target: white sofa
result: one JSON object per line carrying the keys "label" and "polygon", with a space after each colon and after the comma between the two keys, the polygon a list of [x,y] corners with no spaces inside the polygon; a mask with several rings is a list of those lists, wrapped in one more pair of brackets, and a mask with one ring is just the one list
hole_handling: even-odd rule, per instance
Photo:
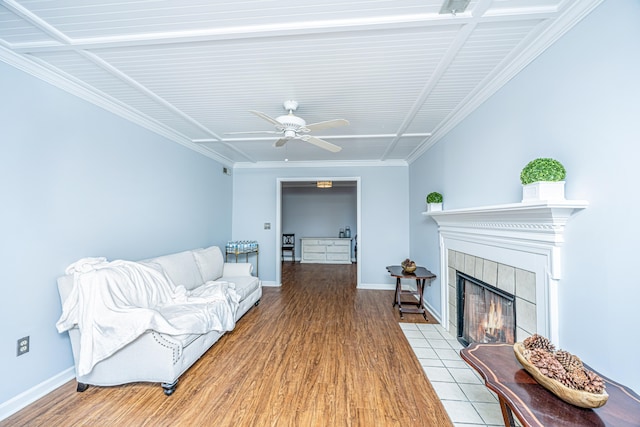
{"label": "white sofa", "polygon": [[[172,336],[152,331],[146,332],[111,356],[97,363],[88,374],[77,377],[77,391],[85,391],[89,385],[110,386],[133,382],[160,382],[166,395],[171,395],[175,390],[179,377],[209,349],[225,333],[213,331],[203,334]],[[209,281],[225,281],[235,284],[235,290],[241,295],[236,317],[237,321],[254,305],[258,305],[263,292],[259,278],[251,276],[252,268],[251,263],[226,263],[220,250],[216,245],[208,248],[187,251],[146,260],[140,262],[157,268],[158,264],[175,285],[182,285],[188,290],[192,290]],[[58,288],[63,305],[74,285],[73,275],[66,275],[58,278]],[[80,341],[80,333],[77,326],[68,330],[70,338],[77,372]]]}

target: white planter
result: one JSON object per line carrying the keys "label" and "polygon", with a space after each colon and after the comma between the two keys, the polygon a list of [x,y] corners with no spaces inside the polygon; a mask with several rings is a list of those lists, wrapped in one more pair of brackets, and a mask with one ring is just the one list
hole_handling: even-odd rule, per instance
{"label": "white planter", "polygon": [[559,181],[555,182],[537,182],[525,185],[523,185],[523,195],[522,202],[540,201],[547,200],[565,200],[564,189],[565,191],[565,181]]}
{"label": "white planter", "polygon": [[442,203],[428,203],[427,206],[427,212],[442,211]]}

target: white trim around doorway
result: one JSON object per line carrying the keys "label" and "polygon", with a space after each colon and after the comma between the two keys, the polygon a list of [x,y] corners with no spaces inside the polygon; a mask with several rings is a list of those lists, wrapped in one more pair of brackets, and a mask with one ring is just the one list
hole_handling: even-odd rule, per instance
{"label": "white trim around doorway", "polygon": [[[276,266],[275,270],[276,274],[275,280],[276,286],[281,286],[281,255],[282,205],[282,182],[289,182],[329,181],[355,181],[357,188],[356,200],[357,208],[356,240],[355,244],[360,245],[361,238],[363,234],[361,216],[361,177],[332,177],[322,176],[320,177],[311,177],[279,178],[276,179],[276,210],[275,233],[276,242],[275,247],[276,248],[274,261]],[[360,288],[362,275],[361,270],[362,263],[361,256],[362,251],[358,250],[356,255],[357,271],[357,287]]]}

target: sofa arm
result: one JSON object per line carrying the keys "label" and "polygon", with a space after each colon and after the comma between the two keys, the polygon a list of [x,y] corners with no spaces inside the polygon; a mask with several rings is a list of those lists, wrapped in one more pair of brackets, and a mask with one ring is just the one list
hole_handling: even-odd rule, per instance
{"label": "sofa arm", "polygon": [[223,263],[223,272],[222,277],[246,276],[250,276],[254,266],[250,263]]}

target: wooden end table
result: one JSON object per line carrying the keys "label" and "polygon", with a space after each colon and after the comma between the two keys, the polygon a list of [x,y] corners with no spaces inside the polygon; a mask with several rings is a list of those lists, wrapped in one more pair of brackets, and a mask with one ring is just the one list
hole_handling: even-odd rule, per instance
{"label": "wooden end table", "polygon": [[497,394],[506,426],[515,426],[513,415],[514,413],[523,426],[550,427],[559,426],[615,426],[636,427],[640,426],[640,396],[627,387],[614,382],[599,374],[604,380],[609,397],[607,403],[600,408],[590,409],[579,408],[563,401],[541,386],[517,361],[511,344],[484,344],[474,343],[460,351],[461,357],[482,375],[485,381],[486,386]]}
{"label": "wooden end table", "polygon": [[[413,313],[422,314],[427,321],[426,311],[423,304],[423,297],[424,289],[427,279],[430,283],[437,276],[423,267],[417,267],[414,273],[407,273],[403,271],[402,267],[398,265],[393,266],[387,266],[386,268],[392,277],[396,278],[396,286],[393,307],[397,304],[399,307],[400,318],[403,319],[403,313]],[[401,279],[411,279],[416,280],[416,291],[402,290],[401,283]],[[415,302],[411,301],[409,302],[400,300],[402,295],[411,295],[419,298]],[[414,305],[417,307],[403,307],[403,305]]]}

